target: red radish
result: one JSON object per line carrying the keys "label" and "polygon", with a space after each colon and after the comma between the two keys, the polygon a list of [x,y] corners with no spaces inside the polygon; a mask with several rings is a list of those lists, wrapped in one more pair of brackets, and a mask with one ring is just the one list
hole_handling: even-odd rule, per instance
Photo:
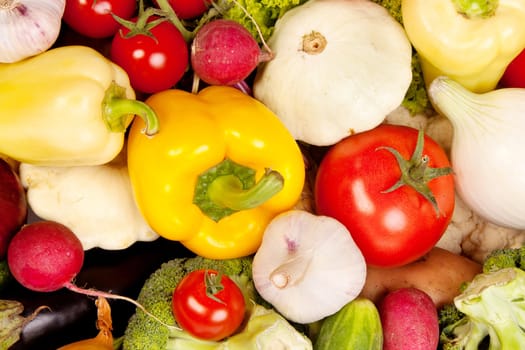
{"label": "red radish", "polygon": [[24,287],[31,290],[41,292],[52,292],[62,288],[66,288],[74,292],[95,297],[103,297],[109,299],[118,299],[127,301],[138,307],[151,317],[164,324],[163,322],[146,310],[141,304],[130,298],[92,289],[84,289],[75,285],[73,281],[82,268],[84,260],[84,252],[81,242],[74,233],[66,226],[57,222],[46,220],[24,225],[12,238],[7,250],[7,263],[14,278]]}
{"label": "red radish", "polygon": [[247,78],[255,69],[259,63],[270,60],[273,55],[268,51],[261,50],[257,42],[250,32],[240,24],[232,20],[224,19],[217,19],[209,22],[202,26],[197,32],[193,40],[191,48],[191,65],[196,75],[205,82],[212,85],[234,85]]}
{"label": "red radish", "polygon": [[414,288],[402,288],[391,292],[385,296],[379,306],[379,310],[383,331],[384,341],[383,350],[433,350],[437,349],[439,342],[439,327],[437,310],[430,296],[421,290]]}
{"label": "red radish", "polygon": [[8,245],[12,237],[20,228],[24,223],[26,219],[28,206],[24,189],[17,174],[8,162],[0,157],[0,260],[5,257]]}
{"label": "red radish", "polygon": [[66,286],[78,273],[82,268],[84,257],[84,251],[80,241],[69,228],[61,224],[50,221],[39,221],[24,226],[13,237],[8,247],[7,258],[8,265],[14,278],[23,286],[34,291],[51,292]]}

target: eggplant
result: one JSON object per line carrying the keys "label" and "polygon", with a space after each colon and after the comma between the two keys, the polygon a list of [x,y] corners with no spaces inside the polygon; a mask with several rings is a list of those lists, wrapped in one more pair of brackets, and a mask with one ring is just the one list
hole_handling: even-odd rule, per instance
{"label": "eggplant", "polygon": [[[43,310],[30,322],[23,328],[20,340],[12,346],[9,350],[26,350],[30,349],[51,350],[75,341],[96,336],[98,332],[96,328],[97,312],[95,304],[95,298],[73,292],[67,289],[62,289],[55,292],[45,293],[33,292],[23,287],[13,280],[0,294],[0,299],[11,299],[19,301],[24,305],[24,316],[32,314],[34,310],[43,305],[49,306],[49,310]],[[75,284],[84,287],[107,291],[136,299],[145,281],[162,263],[177,257],[193,256],[193,254],[177,242],[159,238],[151,242],[138,242],[124,250],[111,251],[96,248],[86,251],[83,269],[77,276]],[[115,338],[123,335],[129,319],[135,311],[135,306],[128,302],[121,300],[108,300],[112,309],[113,327],[113,333]]]}

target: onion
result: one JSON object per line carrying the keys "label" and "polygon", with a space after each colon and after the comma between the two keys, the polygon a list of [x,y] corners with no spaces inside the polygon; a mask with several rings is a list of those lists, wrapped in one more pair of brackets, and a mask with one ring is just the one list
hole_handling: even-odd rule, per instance
{"label": "onion", "polygon": [[453,126],[454,132],[451,149],[451,160],[455,175],[455,180],[458,193],[462,200],[479,215],[494,224],[520,230],[525,229],[525,163],[522,158],[525,147],[525,138],[522,133],[525,128],[525,89],[499,89],[480,94],[471,92],[455,81],[447,77],[437,77],[428,88],[429,97],[439,113],[448,118]]}

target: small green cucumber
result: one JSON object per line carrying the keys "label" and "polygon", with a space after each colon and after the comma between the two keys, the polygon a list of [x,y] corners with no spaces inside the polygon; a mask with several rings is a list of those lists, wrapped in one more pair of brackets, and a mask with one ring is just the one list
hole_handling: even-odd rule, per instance
{"label": "small green cucumber", "polygon": [[318,336],[314,344],[314,350],[382,350],[383,346],[383,333],[379,313],[374,303],[370,300],[362,297],[358,297],[347,304],[335,314],[329,316],[323,320]]}

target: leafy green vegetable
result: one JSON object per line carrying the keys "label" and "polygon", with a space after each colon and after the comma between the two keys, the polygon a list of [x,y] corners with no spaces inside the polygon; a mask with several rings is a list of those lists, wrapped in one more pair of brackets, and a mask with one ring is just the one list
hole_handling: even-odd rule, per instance
{"label": "leafy green vegetable", "polygon": [[483,271],[465,285],[462,291],[454,300],[454,304],[445,305],[439,312],[441,334],[440,341],[444,350],[464,350],[483,348],[483,344],[489,343],[490,350],[522,348],[525,340],[525,247],[519,248],[506,248],[493,251],[486,258],[483,264]]}
{"label": "leafy green vegetable", "polygon": [[[224,18],[233,20],[241,24],[252,33],[253,37],[261,43],[260,35],[257,30],[258,26],[265,41],[271,36],[276,22],[286,11],[307,1],[305,0],[217,0],[215,4],[222,16]],[[249,13],[253,20],[246,14],[245,10]],[[256,27],[254,20],[257,23]]]}
{"label": "leafy green vegetable", "polygon": [[[285,319],[272,309],[263,306],[264,302],[257,293],[253,284],[251,271],[252,261],[251,257],[221,260],[213,260],[197,256],[185,258],[176,258],[165,263],[149,277],[140,291],[137,301],[147,310],[158,318],[162,323],[147,315],[143,311],[139,310],[131,317],[125,332],[122,346],[123,350],[136,350],[140,349],[157,350],[185,349],[192,350],[218,350],[222,349],[237,350],[259,349],[257,344],[262,344],[264,349],[273,349],[277,341],[291,344],[298,349],[311,349],[311,343],[307,338],[292,327]],[[174,289],[179,282],[187,273],[201,268],[217,270],[233,279],[241,288],[247,300],[251,300],[248,321],[242,330],[235,335],[220,342],[205,341],[194,338],[177,327],[172,312],[172,294]]]}

